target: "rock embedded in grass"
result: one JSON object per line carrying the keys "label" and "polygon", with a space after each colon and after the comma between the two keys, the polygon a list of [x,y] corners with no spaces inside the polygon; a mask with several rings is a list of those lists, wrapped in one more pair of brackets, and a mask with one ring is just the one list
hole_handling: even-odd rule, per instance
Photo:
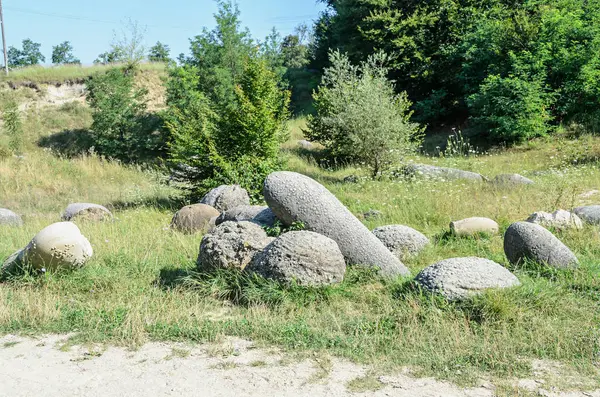
{"label": "rock embedded in grass", "polygon": [[498,223],[491,219],[482,217],[473,217],[449,223],[450,225],[450,229],[452,234],[456,236],[463,237],[473,236],[479,234],[486,234],[493,235],[499,233],[499,227]]}
{"label": "rock embedded in grass", "polygon": [[289,225],[297,221],[302,222],[307,230],[321,234],[330,238],[337,243],[346,260],[350,264],[378,267],[382,275],[389,276],[408,275],[409,271],[385,246],[377,237],[373,234],[330,192],[323,186],[309,177],[293,172],[282,171],[273,173],[266,178],[263,191],[266,201],[275,214],[284,224]]}
{"label": "rock embedded in grass", "polygon": [[591,206],[586,206],[575,208],[573,212],[582,219],[585,223],[593,225],[600,225],[600,205],[589,205]]}
{"label": "rock embedded in grass", "polygon": [[197,263],[199,270],[206,270],[236,268],[242,270],[254,259],[255,255],[263,250],[273,239],[268,237],[265,231],[258,225],[252,222],[245,221],[239,222],[234,222],[228,221],[214,228],[214,230],[204,236],[201,242]]}
{"label": "rock embedded in grass", "polygon": [[2,208],[0,208],[0,225],[17,226],[21,226],[23,223],[21,216],[10,210]]}
{"label": "rock embedded in grass", "polygon": [[271,243],[260,253],[256,257],[246,270],[258,274],[263,277],[284,283],[295,282],[303,286],[323,286],[342,282],[346,271],[346,263],[337,243],[331,239],[320,234],[308,231],[293,231],[282,235]]}
{"label": "rock embedded in grass", "polygon": [[491,289],[499,289],[519,286],[520,282],[510,271],[499,264],[488,259],[472,257],[456,258],[444,260],[426,268],[416,276],[415,281],[423,288],[429,292],[439,294],[451,301],[463,300]]}
{"label": "rock embedded in grass", "polygon": [[276,216],[268,206],[254,206],[246,205],[244,206],[240,206],[229,210],[221,214],[216,221],[216,225],[219,225],[225,222],[230,221],[238,222],[241,221],[248,221],[253,222],[262,226],[273,226],[277,220]]}
{"label": "rock embedded in grass", "polygon": [[221,214],[214,207],[204,204],[195,204],[193,205],[185,206],[176,213],[173,218],[171,224],[171,228],[180,232],[191,234],[201,232],[205,232],[210,229],[212,219],[217,217]]}
{"label": "rock embedded in grass", "polygon": [[114,219],[112,213],[105,207],[97,204],[89,203],[73,203],[68,205],[62,216],[63,221],[85,220],[88,221],[105,221]]}
{"label": "rock embedded in grass", "polygon": [[221,213],[240,206],[250,205],[250,199],[247,191],[238,185],[222,185],[208,192],[201,200],[199,203],[209,205],[217,209]]}
{"label": "rock embedded in grass", "polygon": [[407,176],[420,177],[428,179],[452,181],[455,180],[467,180],[479,182],[483,182],[485,178],[481,175],[477,173],[458,169],[434,166],[433,165],[417,164],[411,164],[404,167],[404,171]]}
{"label": "rock embedded in grass", "polygon": [[493,184],[499,186],[506,186],[529,185],[534,184],[534,181],[518,174],[502,174],[495,177],[491,182]]}
{"label": "rock embedded in grass", "polygon": [[576,214],[563,210],[558,210],[553,213],[550,213],[541,211],[533,213],[527,220],[527,222],[538,224],[546,228],[550,227],[561,230],[568,229],[583,229],[583,222]]}
{"label": "rock embedded in grass", "polygon": [[519,264],[526,260],[556,268],[573,268],[578,266],[578,260],[571,250],[549,231],[543,227],[537,224],[526,222],[518,222],[513,224],[507,229],[504,239],[504,247],[505,253],[509,261],[515,265]]}
{"label": "rock embedded in grass", "polygon": [[401,260],[405,260],[418,254],[426,247],[430,244],[430,240],[424,235],[415,229],[402,225],[390,225],[376,228],[373,232],[378,239],[395,255]]}

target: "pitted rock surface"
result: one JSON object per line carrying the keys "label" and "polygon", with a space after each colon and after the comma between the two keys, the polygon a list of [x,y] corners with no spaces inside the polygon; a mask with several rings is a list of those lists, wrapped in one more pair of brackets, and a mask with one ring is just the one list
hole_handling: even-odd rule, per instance
{"label": "pitted rock surface", "polygon": [[430,244],[430,240],[424,235],[415,229],[402,225],[390,225],[377,228],[373,232],[378,239],[382,241],[385,246],[395,255],[401,260],[405,260],[420,253],[424,248]]}
{"label": "pitted rock surface", "polygon": [[187,233],[191,234],[200,232],[204,232],[210,229],[212,219],[219,216],[219,212],[214,207],[204,204],[195,204],[184,207],[175,214],[172,220],[171,225],[172,228],[183,233]]}
{"label": "pitted rock surface", "polygon": [[474,217],[458,221],[450,222],[450,229],[453,235],[464,237],[467,236],[471,236],[482,233],[485,234],[497,234],[499,231],[499,224],[492,219],[480,217]]}
{"label": "pitted rock surface", "polygon": [[257,255],[252,263],[246,270],[257,273],[266,278],[285,283],[294,281],[303,286],[317,286],[328,285],[342,282],[346,271],[346,266],[344,258],[336,242],[329,238],[314,232],[304,231],[293,231],[282,235],[266,247],[262,252]]}
{"label": "pitted rock surface", "polygon": [[582,219],[585,223],[593,225],[600,225],[600,205],[589,205],[591,206],[586,206],[575,208],[573,212]]}
{"label": "pitted rock surface", "polygon": [[223,213],[216,219],[216,225],[219,225],[225,222],[230,221],[238,222],[241,221],[248,221],[256,223],[262,226],[273,226],[277,220],[276,216],[268,206],[239,206]]}
{"label": "pitted rock surface", "polygon": [[409,271],[385,246],[376,236],[372,233],[330,192],[323,186],[309,177],[297,173],[284,171],[273,173],[267,177],[264,186],[264,195],[266,201],[277,217],[285,224],[290,225],[296,221],[301,221],[307,230],[321,234],[334,240],[338,245],[346,260],[350,264],[378,267],[382,275],[389,276],[408,275]]}
{"label": "pitted rock surface", "polygon": [[209,205],[217,209],[221,213],[240,206],[250,205],[250,199],[247,191],[238,185],[222,185],[210,191],[199,203]]}
{"label": "pitted rock surface", "polygon": [[551,232],[539,225],[527,222],[518,222],[511,225],[505,233],[504,246],[505,253],[510,262],[514,264],[518,264],[527,259],[540,264],[545,264],[557,268],[572,268],[578,266],[578,260],[568,247],[567,247],[556,237]]}
{"label": "pitted rock surface", "polygon": [[529,185],[534,184],[534,181],[518,174],[502,174],[495,177],[492,181],[493,185],[504,186]]}
{"label": "pitted rock surface", "polygon": [[73,203],[68,205],[62,217],[62,221],[72,221],[77,219],[81,219],[91,221],[101,221],[112,220],[113,216],[109,210],[103,206],[91,203]]}
{"label": "pitted rock surface", "polygon": [[21,226],[23,223],[22,219],[19,215],[12,211],[7,209],[1,208],[0,209],[0,225],[17,226]]}
{"label": "pitted rock surface", "polygon": [[419,177],[427,179],[452,181],[455,180],[469,180],[479,182],[484,182],[484,177],[478,173],[456,169],[422,164],[410,164],[405,167],[404,171],[408,176]]}
{"label": "pitted rock surface", "polygon": [[236,268],[243,270],[253,260],[255,255],[263,250],[273,239],[268,237],[265,231],[258,225],[251,222],[244,221],[240,222],[226,222],[218,226],[211,232],[203,237],[197,262],[199,270],[208,270],[222,268]]}
{"label": "pitted rock surface", "polygon": [[558,210],[553,213],[550,213],[541,211],[533,213],[527,220],[527,222],[538,224],[546,228],[551,227],[561,230],[568,229],[583,229],[583,222],[576,214],[563,210]]}
{"label": "pitted rock surface", "polygon": [[444,260],[426,268],[417,275],[415,281],[430,292],[440,294],[450,301],[463,300],[489,289],[498,289],[519,286],[521,282],[509,270],[491,260],[473,257],[455,258]]}

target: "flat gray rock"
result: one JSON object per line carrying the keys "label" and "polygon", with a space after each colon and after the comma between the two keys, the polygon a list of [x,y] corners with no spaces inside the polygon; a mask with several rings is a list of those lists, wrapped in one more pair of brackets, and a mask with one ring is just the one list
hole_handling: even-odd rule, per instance
{"label": "flat gray rock", "polygon": [[272,210],[267,206],[251,206],[240,206],[229,210],[221,214],[216,221],[216,225],[219,225],[225,222],[230,221],[238,222],[241,221],[248,221],[256,223],[262,226],[272,226],[276,223],[277,219]]}
{"label": "flat gray rock", "polygon": [[197,263],[199,270],[209,270],[223,268],[236,268],[242,270],[253,260],[255,255],[263,250],[273,239],[269,238],[264,230],[258,225],[251,222],[244,221],[240,222],[226,222],[218,226],[211,232],[204,236],[201,243]]}
{"label": "flat gray rock", "polygon": [[402,261],[419,254],[424,248],[430,244],[430,240],[424,235],[415,229],[402,225],[390,225],[376,228],[373,232],[378,239],[382,241],[385,246]]}
{"label": "flat gray rock", "polygon": [[502,174],[495,177],[491,182],[493,185],[503,186],[530,185],[535,183],[531,180],[518,174]]}
{"label": "flat gray rock", "polygon": [[477,173],[452,168],[440,167],[431,165],[419,164],[409,164],[404,169],[407,175],[411,176],[420,177],[427,179],[442,180],[450,181],[457,180],[469,180],[479,182],[484,182],[484,177]]}
{"label": "flat gray rock", "polygon": [[307,230],[315,232],[331,238],[337,243],[347,262],[351,264],[378,267],[382,275],[388,276],[409,275],[409,271],[385,246],[377,237],[373,234],[330,192],[323,186],[309,177],[293,172],[274,172],[266,178],[263,191],[265,199],[277,217],[286,225],[290,225],[296,221],[301,221]]}
{"label": "flat gray rock", "polygon": [[0,208],[0,225],[17,226],[21,226],[23,223],[22,218],[17,214],[10,210],[6,209]]}
{"label": "flat gray rock", "polygon": [[195,204],[184,207],[175,214],[171,223],[171,228],[180,232],[190,234],[202,232],[205,232],[211,228],[213,220],[221,214],[213,207],[205,204]]}
{"label": "flat gray rock", "polygon": [[208,192],[201,200],[200,203],[212,206],[222,213],[239,206],[250,205],[250,199],[247,191],[238,185],[222,185]]}
{"label": "flat gray rock", "polygon": [[499,289],[519,286],[520,282],[510,271],[499,264],[487,259],[472,257],[456,258],[444,260],[426,268],[416,276],[415,281],[426,290],[444,296],[447,300],[454,301],[466,299],[490,289]]}
{"label": "flat gray rock", "polygon": [[526,221],[532,223],[538,224],[546,228],[550,227],[561,230],[570,229],[583,229],[583,222],[576,214],[563,210],[558,210],[553,213],[550,213],[541,211],[533,213]]}
{"label": "flat gray rock", "polygon": [[543,227],[537,224],[526,222],[518,222],[513,224],[507,229],[504,239],[504,247],[505,253],[509,261],[513,264],[518,264],[527,259],[535,262],[557,268],[573,268],[578,266],[578,260],[568,247],[567,247],[549,231]]}
{"label": "flat gray rock", "polygon": [[600,225],[600,205],[589,205],[591,206],[586,206],[575,208],[573,211],[578,217],[582,219],[585,223],[593,225]]}
{"label": "flat gray rock", "polygon": [[300,285],[307,286],[321,286],[342,282],[346,271],[346,264],[343,256],[336,242],[325,236],[309,231],[293,231],[282,235],[266,247],[262,252],[257,255],[252,263],[245,269],[269,279],[284,283],[290,283],[294,281]]}
{"label": "flat gray rock", "polygon": [[72,221],[76,219],[81,219],[89,221],[104,221],[113,219],[112,213],[105,207],[97,204],[89,203],[73,203],[68,205],[62,217],[62,221]]}

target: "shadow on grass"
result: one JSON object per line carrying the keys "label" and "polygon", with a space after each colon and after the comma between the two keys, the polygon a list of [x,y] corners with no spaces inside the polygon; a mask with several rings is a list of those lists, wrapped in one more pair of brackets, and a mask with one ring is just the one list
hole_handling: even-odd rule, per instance
{"label": "shadow on grass", "polygon": [[76,129],[74,130],[67,130],[51,135],[40,138],[37,143],[40,147],[52,150],[52,151],[61,156],[68,158],[73,158],[88,153],[93,146],[93,140],[90,134],[90,131],[85,129]]}
{"label": "shadow on grass", "polygon": [[160,270],[159,276],[152,284],[164,290],[171,290],[183,287],[185,288],[186,280],[193,275],[197,271],[193,268],[188,269],[174,268],[164,268]]}
{"label": "shadow on grass", "polygon": [[190,204],[189,199],[182,196],[170,196],[166,197],[151,197],[133,201],[116,201],[106,204],[107,208],[117,211],[129,209],[143,208],[146,207],[153,208],[158,210],[175,212],[179,210],[183,207]]}

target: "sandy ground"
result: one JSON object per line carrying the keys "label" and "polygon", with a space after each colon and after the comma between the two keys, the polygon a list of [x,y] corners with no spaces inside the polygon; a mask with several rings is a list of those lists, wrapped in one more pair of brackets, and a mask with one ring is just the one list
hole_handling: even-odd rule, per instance
{"label": "sandy ground", "polygon": [[[190,347],[185,345],[156,343],[148,344],[135,352],[120,348],[96,346],[76,346],[65,348],[68,336],[49,336],[33,340],[8,335],[0,339],[0,396],[22,397],[69,396],[103,397],[124,396],[132,397],[167,396],[237,397],[244,396],[355,396],[444,397],[481,397],[494,396],[494,386],[484,383],[476,388],[462,389],[448,383],[429,379],[415,379],[406,374],[390,376],[372,377],[379,389],[355,393],[357,381],[368,373],[368,369],[344,361],[319,358],[300,360],[290,358],[276,350],[256,349],[251,342],[233,339],[221,344]],[[536,389],[542,396],[587,396],[600,397],[600,391],[583,393],[553,393]],[[537,388],[536,382],[531,381],[530,387]]]}

